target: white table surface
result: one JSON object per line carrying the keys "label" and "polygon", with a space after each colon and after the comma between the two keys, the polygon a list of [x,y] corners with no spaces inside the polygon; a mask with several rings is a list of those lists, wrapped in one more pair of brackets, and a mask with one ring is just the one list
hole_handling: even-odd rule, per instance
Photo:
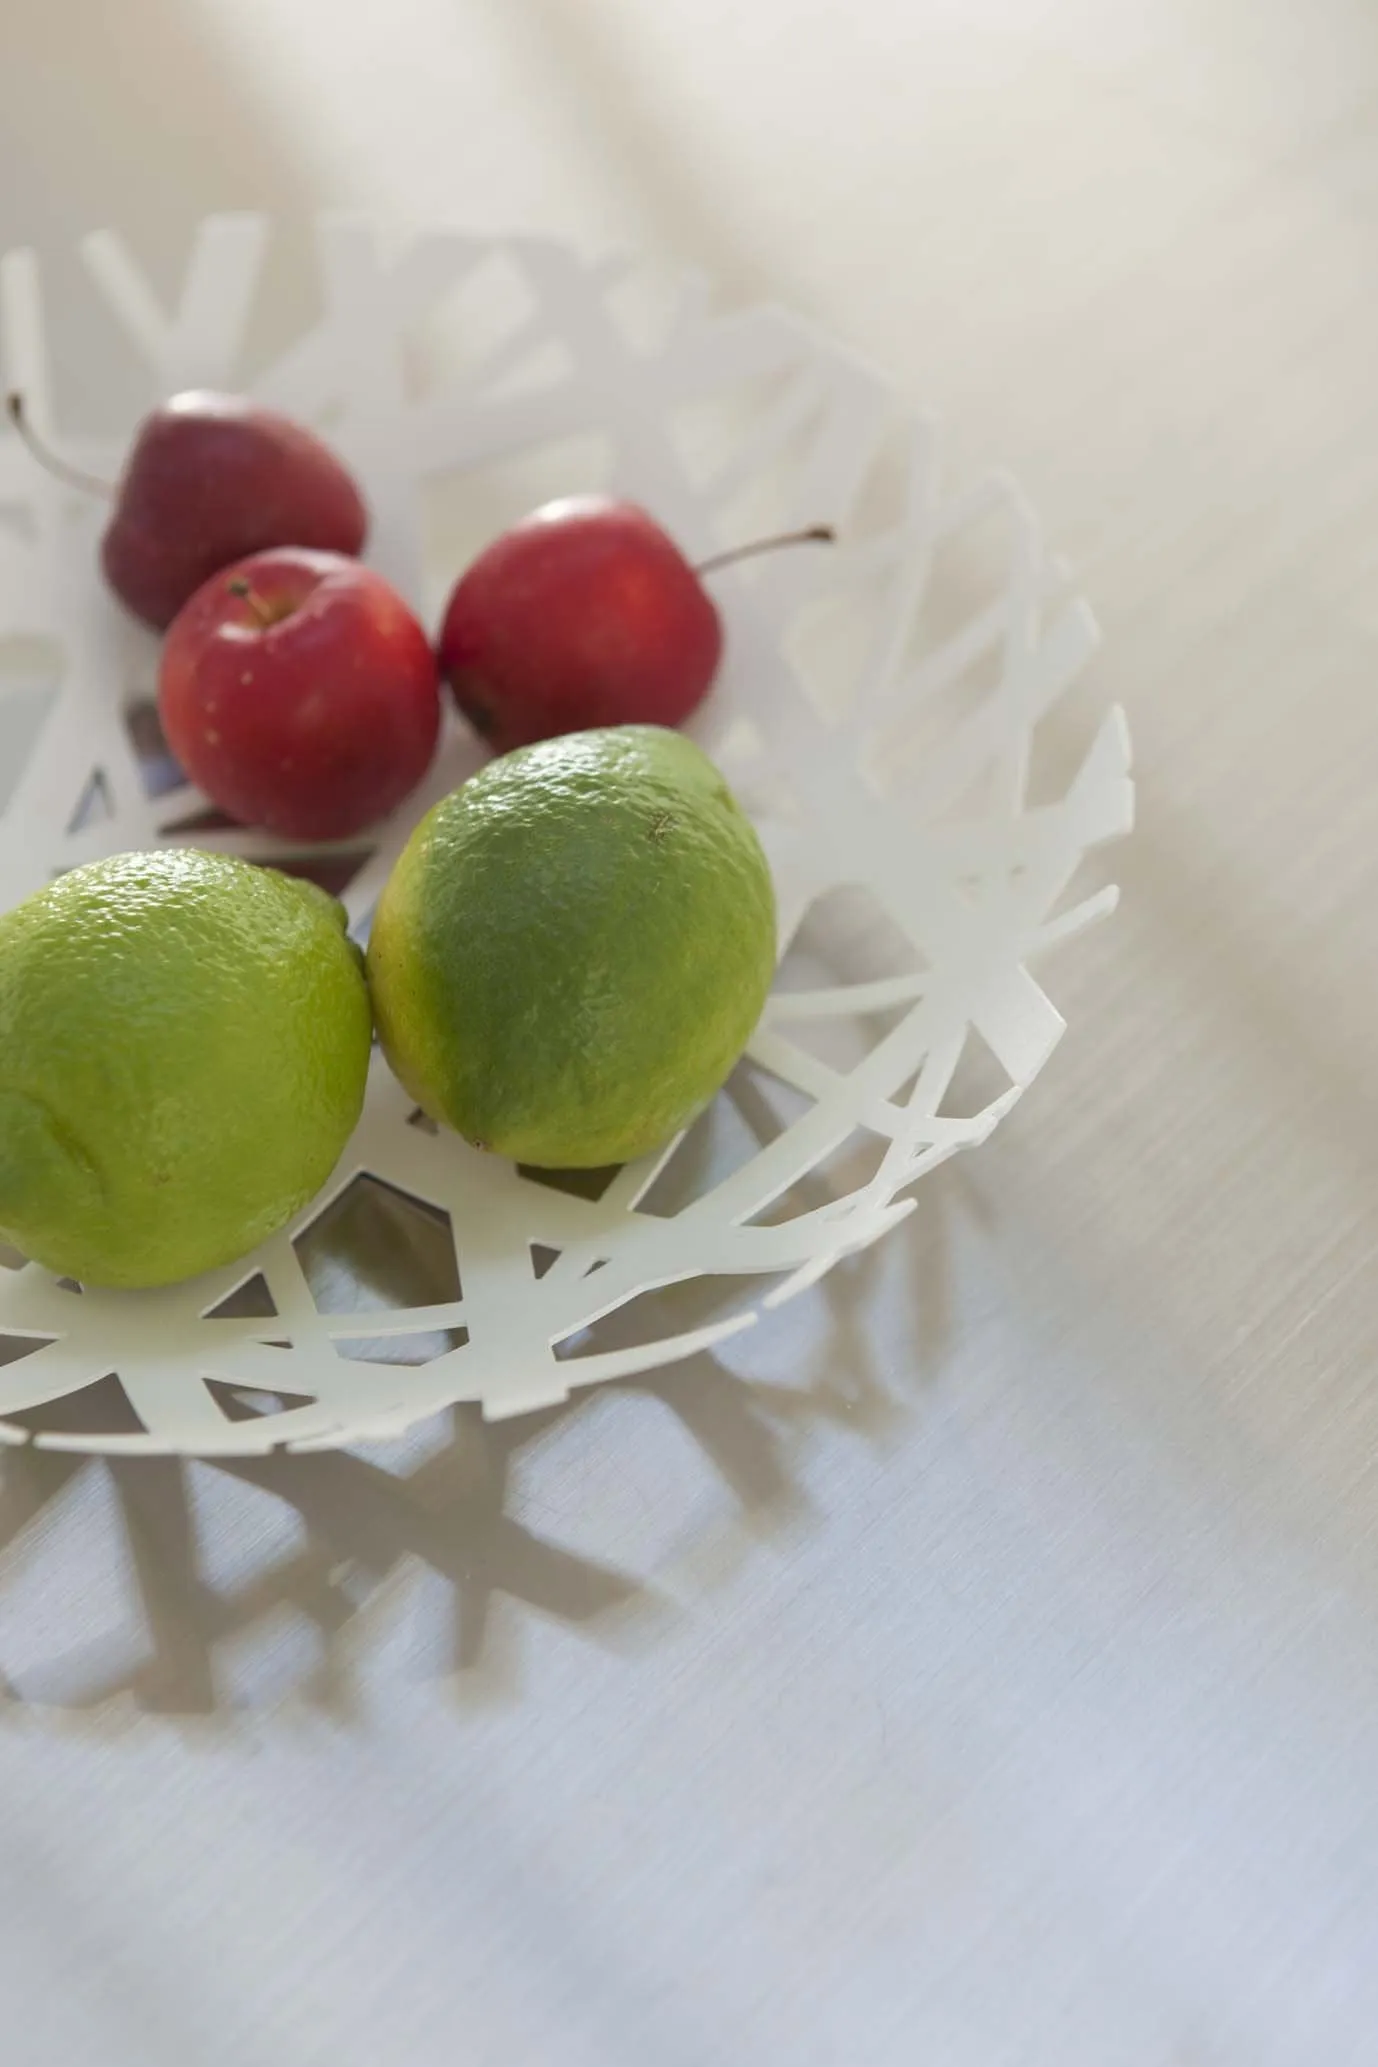
{"label": "white table surface", "polygon": [[809,308],[947,416],[957,460],[1010,462],[1079,568],[1108,634],[1100,678],[1130,708],[1142,780],[1142,829],[1122,861],[1124,912],[1057,972],[1073,1030],[1048,1075],[990,1147],[929,1182],[906,1230],[732,1354],[540,1424],[458,1432],[392,1471],[325,1457],[220,1471],[12,1457],[0,1469],[0,2055],[13,2067],[936,2067],[1359,2067],[1378,2051],[1378,1177],[1378,16],[1369,0],[753,0],[396,0],[388,9],[313,0],[8,0],[0,33],[0,239],[62,251],[81,229],[113,219],[167,272],[207,207],[268,204],[298,221],[321,200],[643,245]]}

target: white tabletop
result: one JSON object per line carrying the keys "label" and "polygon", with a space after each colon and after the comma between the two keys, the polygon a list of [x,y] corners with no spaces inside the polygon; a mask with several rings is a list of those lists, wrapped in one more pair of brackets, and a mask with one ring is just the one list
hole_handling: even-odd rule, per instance
{"label": "white tabletop", "polygon": [[[7,2067],[913,2067],[1361,2067],[1378,2027],[1377,1097],[1371,1064],[1378,1005],[1378,31],[1372,0],[754,0],[396,0],[386,10],[312,0],[7,0],[0,71],[0,237],[61,253],[85,227],[113,220],[169,275],[207,207],[269,204],[298,224],[322,200],[643,246],[809,309],[947,418],[955,464],[1008,461],[1077,565],[1107,633],[1100,680],[1129,707],[1142,779],[1142,828],[1120,861],[1124,910],[1056,973],[1072,1031],[1047,1075],[987,1149],[929,1180],[906,1228],[727,1355],[539,1423],[434,1432],[388,1467],[325,1457],[216,1469],[16,1456],[0,1467],[0,1989]],[[55,292],[79,387],[79,283],[69,267]]]}

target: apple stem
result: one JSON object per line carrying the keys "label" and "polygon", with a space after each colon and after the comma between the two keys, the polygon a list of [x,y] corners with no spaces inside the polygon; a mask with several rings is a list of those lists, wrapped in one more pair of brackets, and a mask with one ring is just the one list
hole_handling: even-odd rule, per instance
{"label": "apple stem", "polygon": [[6,397],[6,411],[21,439],[34,459],[54,477],[84,492],[110,497],[115,493],[114,485],[71,465],[60,457],[38,434],[29,419],[22,394],[12,390]]}
{"label": "apple stem", "polygon": [[807,543],[835,543],[836,532],[833,526],[820,524],[785,533],[775,535],[722,551],[696,564],[695,572],[701,576],[751,556]]}
{"label": "apple stem", "polygon": [[270,629],[281,620],[280,614],[275,612],[253,589],[247,579],[237,578],[228,583],[228,593],[244,600],[261,628]]}

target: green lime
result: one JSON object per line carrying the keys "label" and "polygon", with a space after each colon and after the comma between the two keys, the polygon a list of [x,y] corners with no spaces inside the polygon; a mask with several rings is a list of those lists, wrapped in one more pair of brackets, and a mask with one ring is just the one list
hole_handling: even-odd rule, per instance
{"label": "green lime", "polygon": [[771,876],[756,834],[714,765],[683,735],[651,726],[628,726],[557,737],[494,760],[420,822],[387,885],[374,922],[368,967],[381,1040],[393,1068],[418,1105],[477,1144],[523,1162],[551,1168],[597,1167],[632,1159],[662,1144],[703,1107],[726,1078],[758,1020],[774,972],[775,914]]}
{"label": "green lime", "polygon": [[0,918],[0,1235],[50,1269],[96,1286],[147,1287],[177,1281],[234,1260],[283,1226],[325,1183],[362,1109],[371,1038],[371,1015],[357,949],[346,939],[343,908],[314,886],[234,859],[184,849],[121,856],[72,871]]}

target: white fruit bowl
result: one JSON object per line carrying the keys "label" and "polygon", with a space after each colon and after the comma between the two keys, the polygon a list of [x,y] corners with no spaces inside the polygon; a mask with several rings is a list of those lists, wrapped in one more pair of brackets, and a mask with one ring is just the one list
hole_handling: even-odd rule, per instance
{"label": "white fruit bowl", "polygon": [[[662,1154],[588,1182],[526,1174],[426,1126],[376,1055],[364,1119],[329,1188],[292,1227],[229,1270],[156,1294],[86,1292],[12,1256],[0,1274],[0,1440],[87,1451],[222,1454],[333,1447],[391,1435],[459,1400],[510,1416],[681,1358],[747,1326],[902,1219],[920,1177],[987,1136],[1045,1064],[1064,1028],[1030,966],[1114,905],[1114,890],[1078,882],[1087,853],[1130,828],[1129,746],[1123,718],[1071,695],[1097,638],[1015,484],[998,474],[947,492],[931,424],[913,421],[878,377],[792,315],[770,306],[718,311],[697,282],[667,290],[622,260],[591,264],[555,243],[433,232],[391,250],[368,224],[327,218],[317,226],[322,308],[301,337],[257,375],[243,358],[269,232],[258,216],[205,222],[175,312],[165,312],[119,239],[100,233],[81,248],[109,320],[138,351],[153,398],[190,386],[243,388],[321,428],[362,479],[375,519],[369,557],[435,622],[448,584],[475,546],[545,496],[603,486],[645,502],[695,557],[776,528],[831,521],[842,543],[758,560],[714,578],[728,639],[721,681],[693,728],[757,818],[776,874],[782,916],[781,975],[746,1061],[705,1118]],[[224,824],[167,760],[152,712],[157,646],[104,592],[95,555],[104,509],[40,473],[11,436],[0,442],[0,821],[0,908],[69,867],[107,853],[178,841],[302,868],[341,893],[360,933],[411,824],[476,764],[475,748],[456,718],[424,790],[369,837],[309,850]],[[4,378],[56,443],[37,261],[22,251],[0,261]],[[133,421],[72,455],[113,475]]]}

